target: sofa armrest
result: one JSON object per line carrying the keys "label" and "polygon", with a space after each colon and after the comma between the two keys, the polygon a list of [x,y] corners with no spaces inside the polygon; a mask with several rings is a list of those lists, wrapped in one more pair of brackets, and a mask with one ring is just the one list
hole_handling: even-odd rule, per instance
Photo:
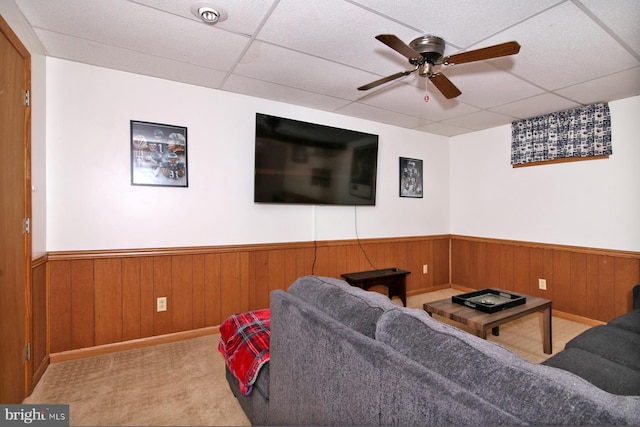
{"label": "sofa armrest", "polygon": [[640,283],[634,286],[633,291],[633,309],[636,310],[640,309]]}

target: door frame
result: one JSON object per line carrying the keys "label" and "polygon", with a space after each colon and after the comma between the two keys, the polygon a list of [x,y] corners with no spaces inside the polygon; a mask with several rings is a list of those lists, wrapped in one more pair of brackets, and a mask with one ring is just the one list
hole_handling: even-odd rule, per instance
{"label": "door frame", "polygon": [[[32,238],[31,229],[33,228],[32,219],[31,173],[31,56],[29,52],[1,15],[0,18],[0,31],[13,47],[23,60],[23,67],[24,73],[22,81],[15,84],[24,85],[25,101],[24,115],[21,123],[15,123],[23,128],[23,187],[24,195],[23,218],[29,221],[29,230],[23,231],[24,243],[24,253],[22,254],[24,273],[24,348],[29,348],[32,341]],[[23,399],[31,393],[33,382],[33,357],[27,357],[25,352],[24,365],[24,382]]]}

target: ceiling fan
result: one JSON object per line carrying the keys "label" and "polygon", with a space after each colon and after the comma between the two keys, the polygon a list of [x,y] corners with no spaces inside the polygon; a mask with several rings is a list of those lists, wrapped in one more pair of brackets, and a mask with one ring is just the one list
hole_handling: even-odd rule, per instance
{"label": "ceiling fan", "polygon": [[434,85],[448,100],[459,96],[461,92],[443,73],[433,71],[434,66],[441,65],[451,66],[453,65],[478,61],[517,54],[521,47],[516,41],[512,41],[470,51],[458,53],[443,58],[445,43],[444,39],[436,36],[426,35],[415,39],[408,45],[393,34],[382,34],[375,37],[375,38],[404,56],[408,59],[410,64],[416,67],[412,70],[406,70],[388,76],[359,87],[358,90],[368,90],[383,84],[418,71],[420,76],[429,78]]}

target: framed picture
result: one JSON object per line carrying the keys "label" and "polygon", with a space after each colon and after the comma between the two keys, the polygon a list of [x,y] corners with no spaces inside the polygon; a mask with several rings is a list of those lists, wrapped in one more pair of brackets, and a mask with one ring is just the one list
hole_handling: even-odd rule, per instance
{"label": "framed picture", "polygon": [[187,128],[183,127],[131,120],[130,124],[131,128],[130,137],[131,163],[131,185],[159,186],[188,187],[187,142]]}
{"label": "framed picture", "polygon": [[423,160],[399,157],[399,180],[400,184],[399,193],[400,197],[423,198]]}

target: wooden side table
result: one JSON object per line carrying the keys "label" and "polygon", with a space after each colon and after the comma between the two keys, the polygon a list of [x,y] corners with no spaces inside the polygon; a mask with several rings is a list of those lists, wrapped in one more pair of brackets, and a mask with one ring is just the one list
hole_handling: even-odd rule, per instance
{"label": "wooden side table", "polygon": [[406,276],[412,272],[396,268],[384,269],[360,272],[348,273],[340,275],[351,285],[366,290],[374,286],[380,285],[388,288],[388,295],[390,299],[397,295],[402,301],[406,308]]}

